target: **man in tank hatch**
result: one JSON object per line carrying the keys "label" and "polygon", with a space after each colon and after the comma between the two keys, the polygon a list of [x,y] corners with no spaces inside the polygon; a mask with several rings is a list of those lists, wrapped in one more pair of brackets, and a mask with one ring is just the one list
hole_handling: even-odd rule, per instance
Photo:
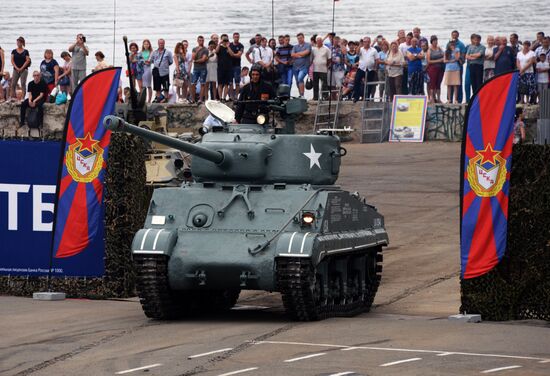
{"label": "man in tank hatch", "polygon": [[237,123],[246,124],[257,124],[257,118],[259,114],[268,114],[269,110],[268,106],[259,102],[260,101],[266,101],[274,98],[275,96],[272,86],[261,79],[261,67],[254,65],[250,71],[250,83],[244,86],[240,94],[236,107],[235,119]]}

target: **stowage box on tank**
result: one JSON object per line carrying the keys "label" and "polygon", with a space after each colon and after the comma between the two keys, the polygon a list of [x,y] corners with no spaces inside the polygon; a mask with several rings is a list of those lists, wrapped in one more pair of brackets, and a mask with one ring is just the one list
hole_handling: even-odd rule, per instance
{"label": "stowage box on tank", "polygon": [[130,132],[193,155],[191,170],[194,181],[184,183],[181,187],[159,188],[154,191],[144,227],[133,237],[132,250],[137,269],[138,293],[146,316],[157,319],[173,319],[195,312],[230,308],[235,304],[241,289],[280,291],[287,314],[295,320],[316,320],[333,316],[349,316],[369,311],[380,283],[382,267],[382,247],[389,243],[382,215],[357,194],[352,194],[335,185],[345,151],[337,137],[332,135],[291,135],[296,112],[285,109],[307,108],[303,99],[278,100],[273,105],[287,122],[286,133],[274,133],[259,125],[227,125],[223,131],[205,134],[201,143],[192,144],[128,124],[122,119],[110,116],[105,118],[105,126],[114,131]]}

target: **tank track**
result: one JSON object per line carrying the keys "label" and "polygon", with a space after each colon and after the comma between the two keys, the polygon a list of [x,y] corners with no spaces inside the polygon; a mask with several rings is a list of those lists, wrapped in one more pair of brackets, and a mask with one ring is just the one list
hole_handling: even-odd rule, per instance
{"label": "tank track", "polygon": [[133,257],[137,276],[136,287],[144,313],[147,317],[162,320],[171,320],[206,312],[228,310],[236,304],[240,290],[191,290],[179,291],[170,289],[168,278],[168,257],[161,255],[141,255]]}
{"label": "tank track", "polygon": [[[383,259],[380,246],[360,253],[337,257],[329,256],[316,266],[308,258],[292,258],[282,257],[277,260],[277,274],[276,274],[278,289],[281,293],[284,306],[288,315],[293,319],[299,321],[309,321],[320,320],[332,317],[346,317],[353,316],[369,311],[372,305],[381,280],[382,264]],[[344,287],[343,281],[333,274],[331,276],[329,265],[334,262],[346,262],[349,268],[354,262],[361,261],[361,257],[365,257],[366,265],[364,274],[351,272],[347,274],[347,279]],[[323,279],[327,280],[328,291],[321,293]]]}

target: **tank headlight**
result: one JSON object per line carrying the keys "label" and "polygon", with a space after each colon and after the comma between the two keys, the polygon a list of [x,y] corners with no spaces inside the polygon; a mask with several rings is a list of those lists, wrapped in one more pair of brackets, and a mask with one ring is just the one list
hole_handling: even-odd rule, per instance
{"label": "tank headlight", "polygon": [[267,123],[267,116],[264,114],[259,114],[256,119],[256,120],[259,125],[263,125]]}
{"label": "tank headlight", "polygon": [[309,212],[305,212],[302,214],[302,218],[301,220],[302,226],[311,226],[315,220],[315,216],[313,213]]}

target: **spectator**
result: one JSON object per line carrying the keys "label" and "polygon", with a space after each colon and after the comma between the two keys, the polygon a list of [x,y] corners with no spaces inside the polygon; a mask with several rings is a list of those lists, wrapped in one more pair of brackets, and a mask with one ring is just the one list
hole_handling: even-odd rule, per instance
{"label": "spectator", "polygon": [[330,32],[326,34],[326,35],[323,39],[323,43],[327,48],[331,49],[333,45],[336,34],[334,32]]}
{"label": "spectator", "polygon": [[207,98],[209,93],[212,100],[217,100],[217,91],[218,69],[218,57],[216,53],[216,43],[214,40],[210,40],[208,44],[208,49],[207,72],[205,88],[206,86],[207,90],[205,99]]}
{"label": "spectator", "polygon": [[[360,91],[366,87],[365,91],[366,95],[364,99],[373,98],[376,87],[372,85],[368,85],[368,83],[376,81],[376,76],[377,66],[379,62],[379,54],[371,45],[371,41],[370,37],[363,37],[363,45],[359,51],[359,61],[358,70],[355,77],[353,99],[355,103],[364,94]],[[365,86],[361,83],[365,80]]]}
{"label": "spectator", "polygon": [[[380,49],[379,54],[380,63],[378,67],[377,77],[380,82],[379,87],[379,94],[380,98],[385,98],[384,95],[385,89],[387,85],[386,74],[386,67],[384,63],[388,55],[389,51],[389,44],[384,38],[379,44]],[[387,96],[387,91],[386,94]]]}
{"label": "spectator", "polygon": [[511,71],[516,68],[516,56],[513,51],[511,47],[507,46],[507,37],[501,37],[496,40],[498,46],[493,49],[493,58],[495,62],[495,75],[497,75]]}
{"label": "spectator", "polygon": [[[423,54],[423,57],[421,61],[422,65],[422,69],[423,81],[426,86],[426,89],[429,82],[429,77],[427,74],[427,54],[429,47],[429,46],[428,42],[426,38],[422,38],[419,40],[419,44]],[[423,87],[423,93],[424,93],[428,92]]]}
{"label": "spectator", "polygon": [[343,84],[342,97],[345,100],[351,99],[350,98],[353,93],[354,84],[356,72],[357,70],[355,69],[348,72],[345,77],[344,80]]}
{"label": "spectator", "polygon": [[403,72],[403,68],[406,63],[403,55],[398,47],[397,41],[393,41],[390,46],[390,50],[387,57],[385,61],[386,70],[388,85],[388,98],[393,101],[393,96],[402,94],[401,89]]}
{"label": "spectator", "polygon": [[531,48],[532,48],[533,51],[536,51],[543,43],[545,38],[549,38],[547,37],[545,37],[545,33],[541,31],[537,33],[536,39],[533,43]]}
{"label": "spectator", "polygon": [[346,72],[349,72],[358,68],[358,63],[359,57],[357,54],[357,45],[355,42],[351,41],[348,43],[349,49],[346,54],[345,58],[346,68]]}
{"label": "spectator", "polygon": [[107,68],[110,66],[104,61],[105,57],[105,55],[101,52],[103,51],[97,51],[95,54],[95,59],[96,57],[97,64],[92,70],[92,72],[94,72],[102,70]]}
{"label": "spectator", "polygon": [[281,79],[281,83],[291,86],[292,84],[292,68],[293,68],[291,55],[293,46],[290,43],[290,36],[286,34],[283,38],[283,44],[276,49],[275,60],[277,63],[278,72]]}
{"label": "spectator", "polygon": [[467,69],[469,69],[470,75],[470,82],[473,95],[479,90],[483,82],[484,69],[483,67],[485,52],[485,47],[480,44],[481,36],[477,34],[472,34],[471,39],[471,43],[468,47],[465,57],[467,62]]}
{"label": "spectator", "polygon": [[242,67],[240,75],[240,84],[239,84],[241,89],[247,84],[250,82],[249,72],[249,68],[245,66],[246,67]]}
{"label": "spectator", "polygon": [[261,34],[256,34],[254,39],[254,43],[253,44],[251,39],[251,44],[246,54],[245,55],[246,58],[250,64],[254,64],[255,62],[253,58],[254,53],[255,49],[260,47],[262,38]]}
{"label": "spectator", "polygon": [[460,57],[457,63],[459,67],[459,86],[456,91],[455,95],[457,95],[457,103],[462,103],[463,99],[463,65],[465,61],[466,47],[463,42],[459,38],[459,32],[455,29],[451,34],[451,41],[455,41],[455,48],[460,51]]}
{"label": "spectator", "polygon": [[267,46],[267,38],[263,37],[260,42],[260,46],[255,48],[254,53],[254,63],[260,66],[262,74],[262,79],[267,82],[271,82],[272,77],[271,77],[273,57],[273,52],[270,47]]}
{"label": "spectator", "polygon": [[316,45],[312,47],[312,51],[313,77],[313,100],[319,100],[319,83],[321,82],[322,87],[321,91],[328,91],[327,76],[328,68],[330,65],[331,53],[330,49],[323,44],[323,37],[316,37]]}
{"label": "spectator", "polygon": [[220,100],[225,101],[230,98],[230,86],[232,82],[233,78],[233,65],[232,58],[229,52],[230,51],[229,42],[229,38],[227,34],[222,34],[221,43],[217,46],[218,66],[218,95]]}
{"label": "spectator", "polygon": [[299,94],[302,98],[304,95],[304,80],[308,73],[309,65],[310,61],[311,45],[305,42],[305,38],[303,33],[298,33],[297,36],[298,43],[293,46],[291,56],[293,60],[293,73],[299,92]]}
{"label": "spectator", "polygon": [[147,102],[150,103],[152,99],[152,67],[151,69],[153,51],[151,43],[149,39],[144,39],[142,43],[141,55],[143,62],[143,67],[142,84],[143,88],[147,90]]}
{"label": "spectator", "polygon": [[[409,47],[410,49],[411,44],[411,40],[413,36],[412,32],[407,33],[406,37],[403,31],[403,40],[404,41],[400,42],[399,48],[405,59],[406,62],[407,60],[407,51]],[[403,66],[404,73],[402,77],[402,92],[403,94],[407,94],[409,93],[408,82],[408,68],[407,64]],[[401,41],[401,36],[400,39]]]}
{"label": "spectator", "polygon": [[550,65],[547,56],[544,52],[539,55],[539,61],[536,65],[538,93],[539,95],[539,103],[540,101],[540,95],[543,91],[548,89],[549,85],[549,75]]}
{"label": "spectator", "polygon": [[[331,86],[331,90],[339,91],[342,86],[345,73],[345,56],[347,52],[341,45],[340,37],[336,36],[333,39],[333,45],[331,49],[331,70],[328,78]],[[336,92],[333,96],[334,99],[336,99],[337,94]]]}
{"label": "spectator", "polygon": [[426,39],[421,36],[421,29],[418,27],[414,27],[412,33],[413,33],[413,37],[417,39],[419,44],[420,44],[421,39]]}
{"label": "spectator", "polygon": [[513,143],[516,144],[521,142],[525,140],[525,125],[523,121],[523,109],[519,108],[516,109],[516,110],[514,122],[514,136]]}
{"label": "spectator", "polygon": [[484,82],[495,76],[494,75],[495,67],[494,55],[495,39],[491,34],[487,38],[487,47],[485,51],[484,61],[483,66],[484,71],[483,80]]}
{"label": "spectator", "polygon": [[70,93],[72,89],[71,79],[72,73],[71,75],[72,64],[71,55],[67,51],[63,51],[60,55],[64,62],[62,68],[60,68],[60,73],[58,77],[58,83],[60,87],[60,91],[66,94]]}
{"label": "spectator", "polygon": [[152,69],[153,83],[153,88],[156,92],[155,102],[160,102],[165,99],[161,92],[164,87],[164,92],[169,91],[170,81],[169,77],[170,67],[173,63],[173,53],[165,48],[165,39],[158,39],[158,49],[153,52],[151,59],[154,68]]}
{"label": "spectator", "polygon": [[11,57],[11,62],[13,67],[13,71],[11,85],[11,91],[10,98],[17,100],[16,93],[16,88],[19,81],[21,82],[22,96],[24,99],[26,92],[26,84],[28,73],[28,67],[30,66],[31,62],[30,56],[28,50],[25,49],[25,39],[21,36],[16,40],[17,45],[16,49],[12,50]]}
{"label": "spectator", "polygon": [[26,112],[28,108],[36,109],[38,112],[38,122],[37,126],[39,129],[42,125],[43,115],[43,105],[46,100],[47,96],[46,91],[47,91],[47,87],[44,81],[41,79],[41,75],[39,71],[33,71],[33,79],[28,85],[28,98],[23,101],[21,105],[20,114],[20,128],[25,124]]}
{"label": "spectator", "polygon": [[522,104],[528,102],[532,104],[536,102],[537,82],[535,75],[536,58],[535,54],[531,49],[531,42],[526,40],[523,44],[523,50],[517,54],[517,68],[520,74],[519,87],[518,92],[519,96],[519,100]]}
{"label": "spectator", "polygon": [[428,89],[429,103],[441,103],[441,85],[443,78],[445,69],[444,58],[444,53],[438,44],[438,39],[436,35],[432,35],[430,38],[430,46],[427,53],[427,73],[429,78]]}
{"label": "spectator", "polygon": [[543,52],[547,57],[549,56],[550,48],[550,37],[546,36],[548,37],[544,37],[540,45],[535,49],[535,53],[538,60],[540,59],[540,56]]}
{"label": "spectator", "polygon": [[69,47],[69,52],[72,53],[72,79],[74,87],[75,87],[85,78],[86,74],[86,58],[89,54],[89,50],[86,44],[86,37],[82,34],[77,34],[75,43]]}
{"label": "spectator", "polygon": [[53,51],[50,49],[46,49],[44,53],[44,60],[41,62],[40,67],[41,76],[47,86],[46,95],[47,97],[57,85],[59,76],[59,65],[57,61],[53,57]]}
{"label": "spectator", "polygon": [[183,91],[184,97],[188,102],[189,96],[189,87],[191,80],[192,75],[191,71],[192,59],[192,51],[189,50],[189,42],[186,40],[182,40],[182,52],[185,58],[184,62],[187,75],[186,79],[183,82]]}
{"label": "spectator", "polygon": [[143,59],[138,46],[136,43],[132,42],[129,47],[130,51],[130,58],[132,74],[134,81],[134,86],[137,82],[138,91],[141,92],[142,90],[143,84],[142,80],[144,71],[143,67],[144,67]]}
{"label": "spectator", "polygon": [[516,55],[519,52],[523,49],[522,45],[519,41],[519,37],[517,33],[512,33],[509,38],[510,42],[510,46]]}
{"label": "spectator", "polygon": [[450,41],[447,46],[444,57],[445,67],[444,82],[447,87],[447,99],[449,104],[453,103],[458,105],[458,96],[456,92],[459,90],[461,81],[460,74],[460,56],[461,52],[456,46],[456,41]]}
{"label": "spectator", "polygon": [[186,84],[188,80],[188,73],[186,63],[186,56],[182,42],[178,42],[174,50],[174,63],[175,67],[174,72],[174,83],[177,99],[181,102],[187,101],[187,87],[184,88],[184,83]]}
{"label": "spectator", "polygon": [[5,53],[1,46],[0,47],[0,79],[2,79],[4,71],[5,65]]}
{"label": "spectator", "polygon": [[232,91],[231,95],[233,100],[236,100],[238,97],[240,88],[241,72],[241,63],[242,55],[244,51],[244,46],[240,42],[240,34],[236,31],[233,35],[233,42],[230,43],[228,52],[232,59],[233,71],[233,77],[231,85],[232,87]]}
{"label": "spectator", "polygon": [[207,96],[207,88],[205,84],[206,83],[207,69],[206,65],[209,57],[209,51],[204,45],[204,36],[199,35],[197,39],[198,46],[195,47],[192,51],[193,71],[192,75],[191,96],[191,103],[195,103],[197,81],[200,83],[200,91],[198,103],[200,104]]}
{"label": "spectator", "polygon": [[408,80],[409,94],[416,95],[423,95],[423,88],[424,84],[422,68],[422,59],[424,58],[424,54],[421,49],[418,45],[418,40],[415,38],[411,38],[411,47],[407,49],[408,71]]}

